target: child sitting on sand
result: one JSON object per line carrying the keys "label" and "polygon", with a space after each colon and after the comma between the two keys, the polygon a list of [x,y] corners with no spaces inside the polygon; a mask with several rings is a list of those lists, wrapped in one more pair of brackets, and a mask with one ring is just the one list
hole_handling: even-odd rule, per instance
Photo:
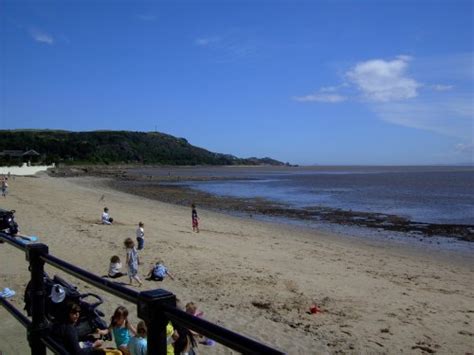
{"label": "child sitting on sand", "polygon": [[121,261],[119,257],[120,256],[115,255],[111,257],[109,267],[108,275],[107,275],[103,277],[116,278],[127,275],[126,273],[122,273],[120,270],[122,267]]}
{"label": "child sitting on sand", "polygon": [[104,224],[111,225],[113,222],[113,218],[111,218],[109,214],[109,210],[106,206],[102,214],[102,219],[101,217],[102,224]]}
{"label": "child sitting on sand", "polygon": [[169,272],[167,267],[164,265],[162,261],[159,261],[155,263],[155,264],[151,269],[148,274],[147,280],[158,281],[163,281],[164,279],[167,275],[173,280],[174,280],[174,276]]}

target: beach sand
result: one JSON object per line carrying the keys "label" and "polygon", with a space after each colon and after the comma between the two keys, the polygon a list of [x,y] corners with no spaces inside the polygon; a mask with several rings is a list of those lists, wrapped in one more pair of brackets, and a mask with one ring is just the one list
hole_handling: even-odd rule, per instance
{"label": "beach sand", "polygon": [[[125,261],[124,239],[131,236],[134,240],[137,223],[142,220],[145,224],[146,247],[141,253],[141,277],[146,274],[151,263],[161,257],[177,279],[160,282],[145,281],[142,290],[164,287],[184,302],[195,301],[203,312],[206,319],[292,354],[353,353],[411,353],[434,352],[442,354],[465,354],[474,351],[474,256],[452,251],[443,251],[370,239],[344,237],[294,227],[239,218],[199,209],[201,233],[193,233],[191,227],[191,209],[159,202],[112,190],[98,178],[52,178],[44,175],[37,177],[17,177],[11,180],[10,193],[0,204],[1,209],[16,209],[16,219],[24,235],[35,235],[49,247],[50,253],[99,275],[106,274],[111,255],[117,254]],[[6,244],[0,244],[0,288],[9,287],[18,293],[10,300],[19,308],[23,308],[23,292],[29,276],[24,253]],[[25,329],[0,307],[0,352],[7,354],[29,353]],[[108,319],[117,305],[124,304],[130,309],[132,323],[137,321],[135,307],[48,266],[46,270],[51,275],[58,274],[77,285],[82,292],[97,292],[107,301],[101,307]],[[208,347],[199,345],[199,354],[225,354],[233,352],[219,345]],[[104,206],[109,207],[111,216],[119,223],[110,226],[98,224]],[[322,313],[310,314],[309,309],[314,302],[322,309]]]}

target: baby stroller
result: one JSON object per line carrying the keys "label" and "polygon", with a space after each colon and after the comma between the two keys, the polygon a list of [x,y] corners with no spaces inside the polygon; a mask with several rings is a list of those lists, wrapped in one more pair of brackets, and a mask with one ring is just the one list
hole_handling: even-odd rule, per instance
{"label": "baby stroller", "polygon": [[[44,276],[45,292],[47,296],[45,304],[46,318],[52,323],[58,323],[65,312],[66,304],[71,301],[78,304],[81,308],[81,312],[80,317],[76,325],[79,341],[86,341],[91,340],[89,335],[93,333],[98,329],[107,329],[107,322],[103,319],[104,315],[97,307],[104,302],[101,297],[92,293],[87,293],[81,294],[77,289],[77,287],[72,285],[60,277],[56,275],[51,279],[45,272]],[[24,308],[29,316],[31,316],[31,306],[32,302],[31,281],[26,288],[24,298],[25,304]],[[95,299],[95,302],[90,303],[86,301],[91,297]],[[106,336],[105,339],[110,340],[110,336]]]}

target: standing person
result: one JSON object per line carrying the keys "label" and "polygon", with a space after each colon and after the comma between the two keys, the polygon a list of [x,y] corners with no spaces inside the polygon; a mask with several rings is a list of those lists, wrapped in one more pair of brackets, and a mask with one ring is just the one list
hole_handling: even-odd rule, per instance
{"label": "standing person", "polygon": [[137,250],[142,250],[144,247],[144,224],[143,222],[139,222],[138,227],[136,231],[136,236],[138,247],[137,245]]}
{"label": "standing person", "polygon": [[132,285],[135,279],[141,287],[142,283],[138,275],[138,270],[139,258],[137,249],[135,247],[135,243],[131,238],[127,238],[124,242],[126,249],[126,262],[128,269],[128,274],[130,281],[130,285]]}
{"label": "standing person", "polygon": [[112,315],[110,324],[108,329],[101,330],[97,329],[97,333],[101,335],[112,333],[117,347],[122,353],[127,355],[129,354],[128,347],[131,337],[136,335],[137,331],[133,326],[128,320],[128,312],[127,308],[123,306],[118,306],[115,311],[113,315]]}
{"label": "standing person", "polygon": [[109,214],[109,210],[106,206],[102,214],[102,218],[101,219],[103,224],[111,225],[113,222],[113,218],[111,218]]}
{"label": "standing person", "polygon": [[130,339],[128,345],[128,349],[131,355],[147,355],[147,329],[146,325],[144,321],[139,321],[137,325],[136,331],[136,335]]}
{"label": "standing person", "polygon": [[198,223],[199,217],[198,217],[195,204],[193,203],[191,207],[192,207],[192,223],[193,231],[199,233],[199,227]]}
{"label": "standing person", "polygon": [[2,196],[6,198],[8,186],[8,181],[7,183],[8,178],[6,177],[5,176],[2,180],[1,185],[2,192]]}

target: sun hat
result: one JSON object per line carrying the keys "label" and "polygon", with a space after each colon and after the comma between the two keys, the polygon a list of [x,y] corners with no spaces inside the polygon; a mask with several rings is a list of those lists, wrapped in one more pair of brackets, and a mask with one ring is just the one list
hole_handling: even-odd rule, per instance
{"label": "sun hat", "polygon": [[54,284],[51,291],[50,297],[53,303],[60,303],[64,301],[66,295],[65,292],[64,288],[60,285],[58,284]]}

